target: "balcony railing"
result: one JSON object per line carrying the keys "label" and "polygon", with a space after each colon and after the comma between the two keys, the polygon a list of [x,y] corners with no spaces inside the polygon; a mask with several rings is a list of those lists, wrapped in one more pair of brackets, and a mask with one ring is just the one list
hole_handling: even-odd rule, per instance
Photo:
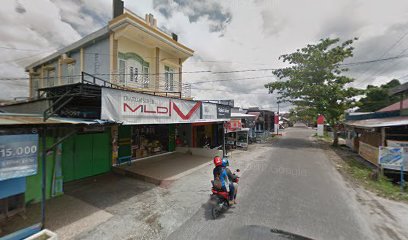
{"label": "balcony railing", "polygon": [[167,81],[165,77],[156,77],[156,75],[140,75],[136,77],[134,76],[114,74],[89,74],[83,71],[80,75],[60,77],[59,81],[56,77],[52,85],[48,78],[40,88],[46,88],[55,87],[79,83],[91,84],[105,87],[121,89],[153,94],[180,98],[191,98],[191,85],[184,83],[180,84],[179,80]]}

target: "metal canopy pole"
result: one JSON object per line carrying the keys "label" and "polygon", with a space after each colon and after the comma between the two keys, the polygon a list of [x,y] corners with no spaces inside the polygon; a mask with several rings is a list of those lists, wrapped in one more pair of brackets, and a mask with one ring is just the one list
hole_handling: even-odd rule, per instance
{"label": "metal canopy pole", "polygon": [[41,228],[44,229],[45,227],[45,212],[46,192],[46,156],[47,152],[46,145],[46,137],[47,127],[45,126],[43,127],[42,136],[42,157],[41,155],[42,163],[42,192],[41,211]]}
{"label": "metal canopy pole", "polygon": [[225,157],[227,153],[226,153],[225,138],[225,123],[226,123],[224,120],[223,125],[223,157]]}

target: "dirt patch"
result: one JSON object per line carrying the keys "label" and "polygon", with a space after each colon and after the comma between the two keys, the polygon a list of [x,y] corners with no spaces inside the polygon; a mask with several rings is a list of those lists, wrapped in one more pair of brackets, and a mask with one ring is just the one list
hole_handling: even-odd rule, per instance
{"label": "dirt patch", "polygon": [[[408,205],[405,204],[406,200],[402,198],[395,198],[396,194],[407,194],[398,192],[398,186],[393,186],[390,181],[381,177],[376,181],[371,179],[372,172],[375,168],[361,158],[355,153],[343,147],[332,147],[329,143],[315,140],[314,142],[320,146],[343,178],[358,202],[360,204],[359,209],[364,217],[371,230],[376,233],[378,239],[405,239],[408,234],[406,213],[408,213]],[[395,199],[401,201],[391,201]],[[391,192],[387,191],[392,188]]]}
{"label": "dirt patch", "polygon": [[378,170],[375,166],[361,158],[358,154],[351,151],[346,146],[333,147],[329,143],[322,141],[315,141],[321,148],[325,150],[325,153],[335,166],[345,180],[347,184],[354,188],[363,187],[379,196],[389,199],[408,203],[408,192],[401,192],[399,186],[395,185],[386,177],[380,175]]}

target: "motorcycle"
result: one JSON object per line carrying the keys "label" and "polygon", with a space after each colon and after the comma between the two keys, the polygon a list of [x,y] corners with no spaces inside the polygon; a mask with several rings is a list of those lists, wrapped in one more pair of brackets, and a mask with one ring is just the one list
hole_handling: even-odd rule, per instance
{"label": "motorcycle", "polygon": [[[215,181],[211,180],[212,186],[212,193],[210,197],[211,211],[211,212],[213,219],[215,219],[223,212],[224,212],[230,208],[229,197],[229,192],[218,189],[214,187],[214,182]],[[239,181],[239,177],[235,177],[237,178],[233,181],[237,185]],[[240,172],[239,168],[232,174],[237,175],[236,173]]]}

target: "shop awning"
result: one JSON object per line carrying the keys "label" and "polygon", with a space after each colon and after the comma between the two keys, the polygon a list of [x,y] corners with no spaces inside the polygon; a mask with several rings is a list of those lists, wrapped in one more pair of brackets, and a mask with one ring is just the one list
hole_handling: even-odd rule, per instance
{"label": "shop awning", "polygon": [[71,124],[94,125],[98,125],[110,124],[114,122],[95,119],[88,120],[86,119],[69,118],[59,117],[52,117],[43,122],[43,116],[38,114],[16,114],[0,113],[0,126],[23,125],[54,125]]}
{"label": "shop awning", "polygon": [[257,116],[249,114],[239,113],[231,113],[231,118],[254,118],[254,120]]}
{"label": "shop awning", "polygon": [[401,126],[408,125],[408,116],[402,116],[398,117],[383,118],[373,119],[368,119],[351,121],[347,121],[345,124],[349,126],[364,128],[388,127],[397,126]]}

